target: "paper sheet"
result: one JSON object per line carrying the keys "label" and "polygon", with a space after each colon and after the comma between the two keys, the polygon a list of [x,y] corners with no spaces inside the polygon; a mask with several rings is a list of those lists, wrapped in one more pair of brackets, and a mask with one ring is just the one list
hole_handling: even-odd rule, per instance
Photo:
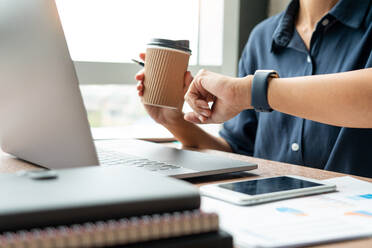
{"label": "paper sheet", "polygon": [[283,247],[298,246],[337,240],[350,239],[360,237],[372,236],[372,183],[362,181],[349,177],[339,177],[323,181],[336,184],[338,192],[317,195],[286,200],[254,206],[239,206],[206,197],[202,197],[202,209],[205,211],[213,211],[218,213],[220,218],[221,227],[233,235],[235,244],[239,247]]}

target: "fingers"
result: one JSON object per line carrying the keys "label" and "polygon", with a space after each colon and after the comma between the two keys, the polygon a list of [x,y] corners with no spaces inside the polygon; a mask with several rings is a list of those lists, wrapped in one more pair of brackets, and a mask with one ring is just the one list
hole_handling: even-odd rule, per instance
{"label": "fingers", "polygon": [[[212,112],[209,107],[208,102],[210,99],[210,95],[203,87],[200,83],[201,79],[199,75],[200,74],[199,72],[191,82],[189,81],[192,79],[191,74],[187,75],[185,75],[185,85],[190,84],[189,88],[185,96],[186,101],[194,111],[194,112],[203,117],[207,118],[211,116]],[[203,120],[200,121],[203,122]]]}
{"label": "fingers", "polygon": [[194,105],[196,112],[203,116],[208,117],[210,117],[212,113],[211,109],[209,107],[208,103],[206,101],[199,99],[195,101],[195,105]]}
{"label": "fingers", "polygon": [[210,110],[210,108],[207,101],[206,100],[198,99],[195,101],[195,105],[199,107],[197,108],[208,110]]}
{"label": "fingers", "polygon": [[190,113],[187,113],[184,115],[184,119],[187,121],[197,124],[201,124],[201,121],[203,117],[201,117],[196,113],[192,112],[188,112]]}
{"label": "fingers", "polygon": [[[140,70],[135,76],[135,80],[139,81],[143,81],[144,77],[144,69]],[[146,54],[144,53],[140,53],[139,56],[144,62],[145,58]]]}
{"label": "fingers", "polygon": [[199,97],[195,92],[189,91],[187,95],[186,100],[187,102],[194,111],[197,114],[207,118],[211,116],[212,113],[207,102]]}
{"label": "fingers", "polygon": [[139,71],[135,76],[135,80],[139,81],[138,82],[136,87],[138,94],[139,97],[143,96],[144,86],[143,82],[144,78],[144,71],[143,69]]}
{"label": "fingers", "polygon": [[198,114],[194,112],[189,112],[184,115],[184,119],[187,121],[191,122],[195,124],[207,124],[214,123],[211,117],[208,118],[206,117]]}
{"label": "fingers", "polygon": [[139,81],[143,81],[144,79],[144,69],[143,69],[138,72],[137,73],[135,76],[135,80]]}
{"label": "fingers", "polygon": [[[142,97],[143,96],[144,88],[144,83],[143,85],[144,77],[144,69],[141,69],[135,76],[135,80],[139,81],[138,82],[136,87],[138,94],[138,96]],[[144,62],[145,60],[146,54],[144,53],[140,53],[139,56]]]}
{"label": "fingers", "polygon": [[142,81],[139,81],[136,88],[137,88],[138,94],[138,96],[141,96],[139,97],[143,96],[144,86]]}

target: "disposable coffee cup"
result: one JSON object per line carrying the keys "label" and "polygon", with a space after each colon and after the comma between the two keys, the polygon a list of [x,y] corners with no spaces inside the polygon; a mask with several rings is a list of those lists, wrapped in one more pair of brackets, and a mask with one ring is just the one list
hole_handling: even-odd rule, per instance
{"label": "disposable coffee cup", "polygon": [[144,92],[142,100],[144,104],[180,110],[182,110],[184,102],[184,93],[183,89],[184,85],[184,76],[188,66],[189,58],[191,54],[191,50],[189,48],[189,40],[184,40],[152,39],[147,45],[146,53],[144,87]]}

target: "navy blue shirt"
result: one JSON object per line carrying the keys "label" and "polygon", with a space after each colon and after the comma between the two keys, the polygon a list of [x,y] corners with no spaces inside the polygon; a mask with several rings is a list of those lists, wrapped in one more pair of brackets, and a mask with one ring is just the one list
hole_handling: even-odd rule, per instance
{"label": "navy blue shirt", "polygon": [[[295,29],[295,22],[299,7],[299,0],[294,0],[289,5],[287,10],[260,23],[252,32],[242,55],[239,65],[239,76],[243,77],[249,74],[253,74],[258,69],[273,69],[279,72],[280,77],[291,77],[341,72],[372,67],[372,0],[340,0],[317,24],[311,39],[310,49],[307,50],[303,41]],[[252,110],[246,110],[224,124],[220,134],[230,145],[234,152],[241,154],[328,170],[363,176],[372,177],[372,129],[361,129],[347,128],[328,125],[274,111],[270,113],[259,113]]]}

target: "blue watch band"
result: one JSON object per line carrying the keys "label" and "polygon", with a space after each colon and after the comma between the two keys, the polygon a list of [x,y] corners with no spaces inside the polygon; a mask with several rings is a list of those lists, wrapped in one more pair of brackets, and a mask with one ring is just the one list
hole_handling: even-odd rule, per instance
{"label": "blue watch band", "polygon": [[271,112],[272,108],[269,106],[267,97],[268,85],[268,78],[271,77],[278,77],[278,73],[276,71],[272,70],[257,70],[254,75],[252,84],[251,95],[251,104],[257,112]]}

